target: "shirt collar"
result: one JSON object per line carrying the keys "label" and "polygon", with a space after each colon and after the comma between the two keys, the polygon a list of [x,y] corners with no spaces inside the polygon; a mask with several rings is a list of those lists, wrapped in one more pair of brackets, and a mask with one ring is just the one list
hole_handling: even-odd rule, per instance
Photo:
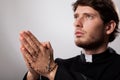
{"label": "shirt collar", "polygon": [[84,50],[81,51],[81,58],[82,62],[86,62],[90,63],[97,62],[103,62],[108,59],[106,58],[110,58],[109,57],[114,55],[116,53],[112,48],[108,47],[107,50],[99,54],[95,54],[91,55],[86,54]]}
{"label": "shirt collar", "polygon": [[89,62],[92,63],[93,59],[92,60],[92,55],[90,55],[86,54],[84,50],[82,50],[81,53],[82,56],[83,54],[83,57],[85,61],[85,62]]}

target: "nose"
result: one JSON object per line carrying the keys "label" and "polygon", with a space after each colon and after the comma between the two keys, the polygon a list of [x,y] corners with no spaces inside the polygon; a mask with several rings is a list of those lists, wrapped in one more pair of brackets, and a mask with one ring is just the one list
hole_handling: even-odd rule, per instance
{"label": "nose", "polygon": [[83,27],[83,22],[81,18],[77,18],[76,20],[75,18],[74,25],[76,27]]}

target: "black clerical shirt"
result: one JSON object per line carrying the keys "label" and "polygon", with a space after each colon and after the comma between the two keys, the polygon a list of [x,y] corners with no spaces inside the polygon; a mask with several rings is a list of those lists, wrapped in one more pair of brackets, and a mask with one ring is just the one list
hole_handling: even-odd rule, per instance
{"label": "black clerical shirt", "polygon": [[[96,54],[92,55],[92,62],[87,62],[85,61],[85,57],[83,55],[79,55],[75,57],[67,59],[57,59],[55,60],[58,65],[58,68],[55,76],[55,80],[120,80],[120,55],[117,54],[112,48],[108,48],[105,52],[98,54]],[[42,77],[41,80],[49,80],[46,78]],[[23,80],[26,80],[26,76],[25,76]]]}

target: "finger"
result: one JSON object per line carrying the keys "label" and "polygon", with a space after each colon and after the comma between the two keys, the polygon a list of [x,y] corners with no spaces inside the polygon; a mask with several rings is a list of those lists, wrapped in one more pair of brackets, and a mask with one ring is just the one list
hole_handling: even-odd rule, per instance
{"label": "finger", "polygon": [[20,41],[22,45],[26,48],[31,55],[35,55],[35,51],[34,50],[28,42],[27,40],[26,42],[26,39],[24,37],[20,36]]}
{"label": "finger", "polygon": [[[26,35],[28,34],[25,34],[25,31],[22,35],[23,37],[21,37],[22,39],[21,38],[21,43],[23,43],[25,47],[29,52],[35,61],[38,56],[38,52],[40,51],[37,52],[34,50],[32,45],[29,44],[31,43],[27,42],[30,41],[28,38],[28,41],[25,40],[27,39],[24,39],[24,36],[26,36],[28,37],[25,38],[29,37],[29,36]],[[33,41],[31,41],[31,42],[32,42]],[[24,35],[23,35],[23,34],[24,34]]]}
{"label": "finger", "polygon": [[[25,32],[24,35],[25,35],[25,37],[31,46],[38,53],[40,49],[39,49],[38,44],[39,44],[39,42],[35,36],[31,33],[30,35],[28,31]],[[33,35],[34,37],[32,37]],[[34,38],[36,39],[34,40]],[[32,35],[31,35],[32,34]],[[36,40],[37,40],[37,41]],[[37,43],[36,43],[37,42]]]}
{"label": "finger", "polygon": [[[33,65],[33,61],[31,56],[30,55],[26,55],[25,55],[27,51],[26,52],[24,46],[21,46],[20,50],[21,50],[23,56],[27,67],[30,72],[37,74],[33,68],[32,63]],[[28,58],[27,56],[28,56],[30,57]]]}
{"label": "finger", "polygon": [[33,62],[33,58],[32,57],[24,46],[22,45],[20,49],[24,58],[26,62],[31,63]]}
{"label": "finger", "polygon": [[47,42],[47,48],[50,49],[51,52],[53,52],[52,46],[51,46],[50,42]]}
{"label": "finger", "polygon": [[42,43],[43,47],[47,49],[48,47],[47,48],[47,44],[48,43],[44,42]]}
{"label": "finger", "polygon": [[26,65],[29,71],[31,71],[32,67],[31,64],[27,58],[24,54],[22,54]]}
{"label": "finger", "polygon": [[31,38],[37,45],[39,48],[40,44],[42,47],[42,43],[40,43],[36,37],[29,31],[27,31],[28,34]]}
{"label": "finger", "polygon": [[37,45],[39,48],[40,49],[36,49],[39,51],[36,52],[40,53],[41,51],[41,55],[44,55],[43,52],[45,49],[46,44],[45,46],[44,43],[38,41],[36,37],[29,31],[27,31],[28,34],[31,38]]}
{"label": "finger", "polygon": [[39,55],[40,52],[40,55],[43,55],[42,50],[43,52],[44,48],[42,44],[43,43],[40,43],[37,39],[30,31],[27,31],[23,33],[29,35],[29,39],[30,37],[32,41],[35,42],[36,46],[37,44],[37,48],[33,48],[36,49],[36,54],[35,54],[32,56]]}

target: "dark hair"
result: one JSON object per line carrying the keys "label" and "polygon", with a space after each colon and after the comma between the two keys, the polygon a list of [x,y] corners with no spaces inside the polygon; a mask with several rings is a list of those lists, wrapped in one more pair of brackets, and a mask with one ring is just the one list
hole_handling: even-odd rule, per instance
{"label": "dark hair", "polygon": [[119,23],[119,17],[115,8],[115,6],[112,0],[77,0],[73,5],[73,10],[74,12],[79,5],[84,6],[89,6],[93,8],[94,9],[99,12],[100,16],[104,23],[105,24],[109,23],[112,19],[113,20],[116,22],[116,26],[114,31],[110,34],[109,38],[109,42],[112,42],[116,37],[119,32],[119,27],[118,29]]}

